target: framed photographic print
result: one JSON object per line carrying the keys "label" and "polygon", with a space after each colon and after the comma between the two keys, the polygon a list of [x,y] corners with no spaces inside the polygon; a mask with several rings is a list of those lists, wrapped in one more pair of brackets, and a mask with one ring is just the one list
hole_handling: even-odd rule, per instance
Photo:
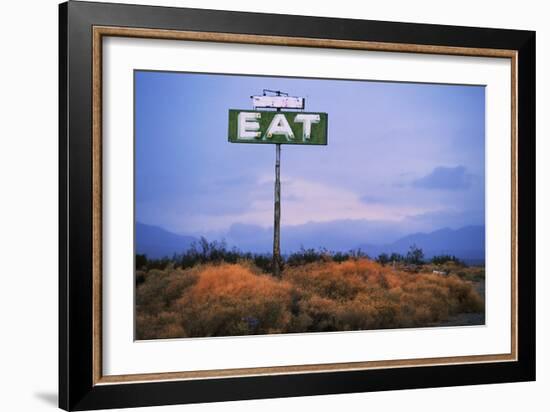
{"label": "framed photographic print", "polygon": [[79,410],[535,380],[535,32],[523,31],[82,2],[60,4],[60,408]]}

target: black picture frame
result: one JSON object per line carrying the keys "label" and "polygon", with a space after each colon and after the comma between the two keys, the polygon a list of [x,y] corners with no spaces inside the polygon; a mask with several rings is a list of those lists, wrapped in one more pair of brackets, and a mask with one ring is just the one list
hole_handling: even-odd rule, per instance
{"label": "black picture frame", "polygon": [[[59,5],[59,407],[66,410],[82,410],[314,395],[526,381],[535,380],[535,86],[535,32],[512,30],[281,15],[70,1]],[[94,385],[93,319],[92,140],[92,27],[97,25],[141,28],[362,41],[440,46],[515,50],[517,54],[518,201],[517,206],[518,277],[517,284],[517,361],[326,372],[286,374],[209,379]]]}

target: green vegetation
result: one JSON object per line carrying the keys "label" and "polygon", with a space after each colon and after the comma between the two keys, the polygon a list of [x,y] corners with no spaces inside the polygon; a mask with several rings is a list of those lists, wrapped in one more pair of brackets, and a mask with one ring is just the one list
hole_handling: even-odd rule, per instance
{"label": "green vegetation", "polygon": [[[250,261],[260,270],[265,273],[272,273],[272,258],[271,254],[258,254],[247,252],[243,252],[235,248],[228,248],[225,241],[217,241],[209,242],[202,236],[199,241],[192,244],[190,248],[183,253],[174,255],[171,259],[167,258],[157,259],[148,259],[146,255],[137,254],[135,262],[137,270],[159,269],[164,269],[171,265],[175,268],[189,268],[198,264],[213,263],[237,263],[243,261]],[[325,249],[306,249],[302,247],[300,250],[285,257],[283,264],[290,266],[296,266],[319,261],[332,260],[338,262],[342,262],[350,259],[365,258],[369,256],[359,249],[346,252],[332,252]]]}

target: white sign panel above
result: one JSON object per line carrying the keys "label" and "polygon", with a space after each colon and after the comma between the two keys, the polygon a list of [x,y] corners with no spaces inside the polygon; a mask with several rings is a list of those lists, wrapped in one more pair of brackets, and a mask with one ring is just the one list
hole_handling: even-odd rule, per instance
{"label": "white sign panel above", "polygon": [[299,109],[304,109],[305,105],[305,100],[303,97],[281,96],[267,96],[262,95],[258,96],[252,96],[253,104],[254,108],[276,108]]}

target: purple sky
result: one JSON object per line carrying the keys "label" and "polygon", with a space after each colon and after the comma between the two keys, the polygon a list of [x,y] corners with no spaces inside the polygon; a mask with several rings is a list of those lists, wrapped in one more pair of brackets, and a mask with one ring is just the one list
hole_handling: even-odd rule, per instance
{"label": "purple sky", "polygon": [[227,122],[229,108],[251,109],[251,94],[259,94],[265,88],[285,91],[292,95],[306,97],[306,110],[328,112],[328,146],[282,146],[282,226],[338,225],[342,236],[356,236],[363,226],[368,233],[368,242],[388,242],[407,233],[484,224],[484,182],[485,90],[483,86],[463,86],[336,80],[302,79],[135,71],[136,123],[136,220],[178,233],[230,239],[241,226],[272,228],[273,213],[274,145],[231,144],[227,140]]}

